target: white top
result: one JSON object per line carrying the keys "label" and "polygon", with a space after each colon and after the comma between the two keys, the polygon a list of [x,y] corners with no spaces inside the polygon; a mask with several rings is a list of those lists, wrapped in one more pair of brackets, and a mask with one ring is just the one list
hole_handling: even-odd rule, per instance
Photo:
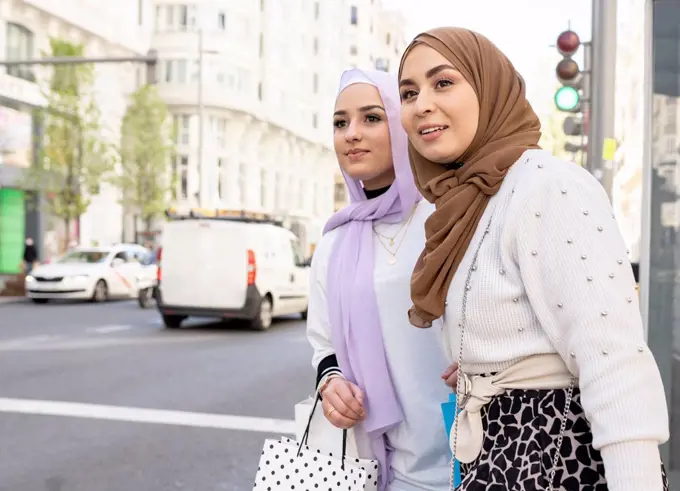
{"label": "white top", "polygon": [[476,374],[500,371],[532,354],[557,353],[562,356],[571,372],[578,377],[585,414],[592,427],[594,447],[602,451],[609,491],[662,490],[658,446],[669,438],[666,400],[658,368],[645,342],[632,268],[606,193],[592,175],[575,164],[561,161],[543,150],[530,150],[510,169],[498,193],[491,199],[469,248],[450,286],[445,316],[436,324],[442,331],[450,360],[457,360],[460,344],[458,327],[465,280],[484,230],[491,220],[490,230],[481,247],[468,292],[463,361],[463,371]]}
{"label": "white top", "polygon": [[[398,235],[390,250],[394,251],[403,235],[405,235],[397,254],[397,264],[389,265],[389,256],[374,234],[374,282],[387,362],[404,415],[404,422],[387,433],[390,445],[395,448],[392,464],[394,480],[388,489],[392,491],[448,491],[450,466],[448,444],[440,404],[446,402],[451,391],[439,377],[448,365],[434,329],[417,329],[409,324],[407,312],[411,305],[410,294],[410,281],[412,270],[425,242],[424,223],[435,207],[423,199],[417,206],[410,225]],[[315,368],[327,356],[333,353],[326,295],[327,266],[332,257],[333,244],[337,229],[325,235],[317,246],[310,274],[310,295],[307,325],[308,336],[314,350],[313,363]],[[376,229],[380,234],[391,237],[400,229],[404,222],[395,224],[377,224]]]}

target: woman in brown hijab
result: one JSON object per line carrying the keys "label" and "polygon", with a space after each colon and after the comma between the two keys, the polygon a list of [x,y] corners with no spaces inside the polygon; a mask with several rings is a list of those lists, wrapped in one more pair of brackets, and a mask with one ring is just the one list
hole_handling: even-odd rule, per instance
{"label": "woman in brown hijab", "polygon": [[408,313],[413,326],[439,328],[452,366],[442,377],[456,389],[460,414],[451,433],[451,448],[461,464],[462,482],[459,489],[467,491],[493,489],[631,491],[668,489],[658,447],[668,439],[668,417],[665,396],[657,365],[645,342],[630,263],[607,196],[598,181],[576,164],[564,162],[539,148],[540,122],[525,97],[525,84],[508,59],[486,38],[463,28],[439,28],[417,36],[404,54],[400,68],[401,119],[410,141],[409,153],[416,183],[425,198],[437,206],[425,225],[427,243],[413,273],[411,288],[413,306]]}

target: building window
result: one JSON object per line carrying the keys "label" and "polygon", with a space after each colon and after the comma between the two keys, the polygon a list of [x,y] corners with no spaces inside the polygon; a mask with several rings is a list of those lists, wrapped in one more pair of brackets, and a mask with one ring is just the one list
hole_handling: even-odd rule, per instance
{"label": "building window", "polygon": [[356,6],[351,6],[351,10],[350,23],[355,26],[358,25],[358,10]]}
{"label": "building window", "polygon": [[188,166],[188,156],[178,156],[179,164],[180,198],[183,199],[187,199],[188,195],[188,175],[189,171]]}
{"label": "building window", "polygon": [[334,193],[334,201],[339,204],[345,202],[345,184],[341,182],[337,182],[336,184],[335,182]]}
{"label": "building window", "polygon": [[319,43],[318,38],[315,37],[313,43],[313,50],[315,55],[317,55],[319,50]]}
{"label": "building window", "polygon": [[258,84],[258,100],[262,101],[263,99],[263,86],[261,82],[259,83]]}
{"label": "building window", "polygon": [[358,54],[358,50],[356,45],[351,45],[350,48],[350,55],[355,56]]}
{"label": "building window", "polygon": [[260,11],[263,12],[264,12],[265,8],[265,0],[260,0]]}
{"label": "building window", "polygon": [[388,32],[386,35],[386,43],[388,46],[391,42],[391,33]]}
{"label": "building window", "polygon": [[196,6],[188,4],[178,5],[160,5],[156,7],[156,31],[184,31],[192,29],[196,27]]}
{"label": "building window", "polygon": [[143,24],[143,14],[144,0],[138,0],[138,7],[137,11],[138,17],[138,25],[142,26]]}
{"label": "building window", "polygon": [[318,93],[319,80],[318,75],[317,73],[314,73],[313,78],[313,91],[314,93]]}
{"label": "building window", "polygon": [[314,16],[315,20],[318,20],[319,18],[320,12],[319,3],[317,0],[314,5]]}
{"label": "building window", "polygon": [[184,145],[188,145],[190,138],[190,115],[175,115],[174,118],[174,124],[176,135],[176,143]]}
{"label": "building window", "polygon": [[318,115],[317,113],[313,113],[312,122],[313,128],[318,128]]}
{"label": "building window", "polygon": [[261,33],[259,37],[259,55],[261,59],[264,55],[264,37],[262,33]]}
{"label": "building window", "polygon": [[245,207],[247,204],[248,195],[247,182],[247,164],[244,162],[240,162],[239,165],[238,177],[239,187],[240,201],[241,205]]}
{"label": "building window", "polygon": [[164,79],[166,83],[172,83],[174,80],[174,73],[173,75],[174,67],[174,60],[166,60],[164,63],[164,72],[165,74]]}
{"label": "building window", "polygon": [[267,173],[265,169],[260,169],[260,204],[263,209],[266,205],[266,196],[267,190],[266,179]]}
{"label": "building window", "polygon": [[187,60],[177,60],[177,83],[186,83],[187,81]]}
{"label": "building window", "polygon": [[[7,60],[24,60],[33,58],[34,42],[34,34],[28,29],[20,24],[8,23],[6,33],[6,56]],[[27,80],[35,81],[35,77],[31,68],[27,66],[16,66],[7,68],[7,74]]]}
{"label": "building window", "polygon": [[221,30],[226,30],[226,16],[224,12],[219,12],[217,21],[218,27]]}
{"label": "building window", "polygon": [[185,30],[189,23],[189,18],[188,7],[185,5],[178,5],[177,7],[179,10],[179,23],[178,23],[181,30]]}
{"label": "building window", "polygon": [[218,199],[221,200],[224,198],[223,191],[224,169],[223,163],[223,159],[218,158],[217,163],[217,187]]}
{"label": "building window", "polygon": [[226,134],[227,122],[225,118],[216,118],[214,131],[215,131],[217,146],[222,149],[226,147]]}
{"label": "building window", "polygon": [[389,60],[382,58],[377,58],[375,62],[375,66],[376,70],[388,72],[389,70]]}

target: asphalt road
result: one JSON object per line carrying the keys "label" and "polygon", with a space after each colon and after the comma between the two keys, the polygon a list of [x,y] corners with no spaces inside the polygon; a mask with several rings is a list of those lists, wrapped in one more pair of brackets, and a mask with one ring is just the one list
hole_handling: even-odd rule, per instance
{"label": "asphalt road", "polygon": [[311,350],[305,338],[303,322],[296,320],[278,321],[267,333],[252,332],[225,325],[199,324],[178,330],[163,330],[156,310],[140,310],[134,301],[98,305],[86,304],[61,304],[35,305],[27,303],[0,305],[0,491],[250,491],[264,440],[291,430],[294,404],[310,394],[314,376],[310,363]]}

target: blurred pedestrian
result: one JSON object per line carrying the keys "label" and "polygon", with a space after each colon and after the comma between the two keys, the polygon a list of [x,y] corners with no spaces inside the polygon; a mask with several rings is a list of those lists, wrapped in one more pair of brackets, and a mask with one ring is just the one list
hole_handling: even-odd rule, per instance
{"label": "blurred pedestrian", "polygon": [[420,328],[438,325],[451,362],[458,362],[447,371],[449,383],[456,386],[461,411],[450,442],[461,464],[462,480],[459,490],[528,489],[636,491],[668,489],[658,447],[669,438],[667,405],[659,371],[646,343],[627,252],[605,191],[592,175],[575,164],[564,162],[539,148],[540,122],[525,96],[525,84],[509,60],[485,37],[461,28],[438,28],[417,36],[405,52],[400,68],[401,118],[409,137],[411,163],[418,188],[437,208],[425,225],[427,243],[411,279],[411,323]]}
{"label": "blurred pedestrian", "polygon": [[38,254],[32,238],[29,237],[25,239],[25,244],[23,256],[24,271],[26,275],[30,274],[33,268],[34,264],[38,259]]}
{"label": "blurred pedestrian", "polygon": [[434,332],[411,330],[404,306],[408,305],[410,275],[424,241],[423,224],[434,208],[416,190],[408,161],[406,136],[399,123],[399,99],[396,78],[388,73],[353,69],[342,74],[334,115],[334,148],[350,194],[350,204],[331,217],[316,248],[312,262],[307,330],[314,351],[313,362],[326,416],[336,427],[353,428],[362,458],[375,458],[381,463],[379,489],[384,491],[449,490],[448,445],[440,407],[451,391],[437,380],[447,364]]}

